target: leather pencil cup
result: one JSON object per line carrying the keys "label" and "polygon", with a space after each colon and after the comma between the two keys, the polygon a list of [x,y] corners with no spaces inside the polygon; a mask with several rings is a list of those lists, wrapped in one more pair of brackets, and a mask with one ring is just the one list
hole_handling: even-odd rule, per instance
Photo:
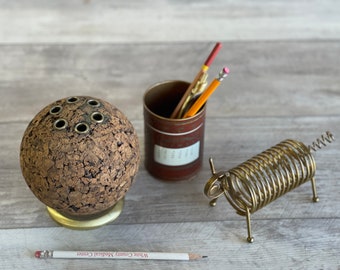
{"label": "leather pencil cup", "polygon": [[188,87],[189,83],[181,81],[165,81],[157,84],[148,89],[145,94],[143,99],[144,107],[144,129],[145,151],[145,166],[149,173],[158,179],[175,181],[180,180],[186,180],[191,178],[198,173],[202,165],[204,142],[204,136],[206,105],[198,113],[191,117],[180,119],[174,119],[170,118],[171,113],[174,109]]}

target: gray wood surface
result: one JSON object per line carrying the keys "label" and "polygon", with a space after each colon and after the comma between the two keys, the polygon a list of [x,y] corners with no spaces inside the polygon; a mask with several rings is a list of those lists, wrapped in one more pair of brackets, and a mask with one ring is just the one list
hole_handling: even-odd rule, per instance
{"label": "gray wood surface", "polygon": [[[340,133],[340,19],[340,4],[335,1],[241,1],[118,1],[31,1],[0,1],[0,150],[0,253],[1,269],[278,269],[340,269],[340,191],[339,144],[337,140],[314,154],[317,165],[316,180],[320,203],[311,203],[312,192],[310,183],[304,184],[252,215],[252,224],[255,241],[252,245],[246,242],[246,219],[237,214],[224,198],[212,209],[202,191],[211,174],[207,158],[213,156],[217,170],[227,170],[283,140],[289,138],[296,139],[308,145],[325,131],[330,129],[337,139]],[[35,198],[22,177],[19,164],[19,147],[23,133],[29,122],[42,108],[58,99],[75,95],[89,95],[107,100],[122,110],[135,126],[141,143],[142,161],[135,183],[126,195],[124,210],[116,221],[99,229],[84,231],[70,230],[59,226],[48,216],[45,206]],[[142,99],[145,90],[156,82],[174,79],[191,81],[216,41],[223,41],[223,47],[209,71],[210,80],[226,64],[232,72],[208,102],[205,137],[204,166],[194,179],[174,183],[160,181],[150,176],[144,167],[144,145]],[[109,250],[191,252],[207,255],[207,259],[192,262],[37,260],[32,256],[37,249],[85,250]]]}
{"label": "gray wood surface", "polygon": [[339,18],[340,7],[335,0],[314,0],[306,1],[302,0],[291,2],[280,0],[275,1],[265,0],[255,2],[250,0],[241,1],[225,0],[213,0],[209,1],[195,0],[161,0],[157,1],[149,0],[140,1],[136,0],[117,0],[113,1],[107,0],[98,1],[90,0],[67,0],[53,1],[31,0],[6,1],[1,0],[0,19],[0,24],[3,25],[0,37],[5,43],[28,43],[33,42],[64,43],[83,42],[88,43],[117,42],[121,43],[130,42],[151,42],[223,40],[271,40],[294,39],[337,39],[340,33]]}

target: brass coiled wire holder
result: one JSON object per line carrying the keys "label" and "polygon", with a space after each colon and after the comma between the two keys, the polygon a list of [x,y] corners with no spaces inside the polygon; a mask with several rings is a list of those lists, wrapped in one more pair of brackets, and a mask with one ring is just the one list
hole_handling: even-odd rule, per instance
{"label": "brass coiled wire holder", "polygon": [[316,169],[316,164],[311,152],[321,148],[334,140],[333,135],[328,131],[308,147],[299,141],[289,139],[285,140],[248,160],[234,168],[228,171],[224,171],[216,172],[212,158],[209,159],[212,176],[205,185],[204,192],[207,197],[211,200],[210,205],[215,206],[218,198],[223,194],[239,215],[246,216],[248,233],[247,241],[251,243],[255,240],[252,235],[251,226],[250,215],[275,200],[279,197],[306,182],[311,180],[313,195],[313,202],[318,201],[314,176]]}

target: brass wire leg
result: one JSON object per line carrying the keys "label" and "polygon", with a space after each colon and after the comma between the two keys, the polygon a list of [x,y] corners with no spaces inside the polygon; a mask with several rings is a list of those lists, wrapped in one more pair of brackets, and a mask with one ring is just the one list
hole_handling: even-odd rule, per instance
{"label": "brass wire leg", "polygon": [[214,199],[209,202],[210,206],[214,207],[215,205],[216,207],[217,201],[218,198],[216,198]]}
{"label": "brass wire leg", "polygon": [[246,213],[247,227],[248,235],[247,240],[249,243],[253,243],[254,239],[252,236],[251,229],[250,211],[248,207],[246,207]]}
{"label": "brass wire leg", "polygon": [[319,197],[317,196],[316,185],[315,179],[314,176],[311,180],[313,195],[313,202],[317,202],[319,201]]}

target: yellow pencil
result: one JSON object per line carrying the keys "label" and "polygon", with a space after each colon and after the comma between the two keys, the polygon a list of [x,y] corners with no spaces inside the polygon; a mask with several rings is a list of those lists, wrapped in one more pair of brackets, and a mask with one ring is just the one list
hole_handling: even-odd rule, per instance
{"label": "yellow pencil", "polygon": [[211,64],[215,58],[220,49],[221,49],[222,45],[219,41],[215,45],[215,46],[206,60],[202,66],[201,69],[196,76],[194,80],[190,85],[184,94],[174,110],[171,115],[170,118],[174,119],[175,118],[180,118],[179,113],[180,112],[185,101],[190,94],[191,90],[194,88],[197,83],[208,70]]}
{"label": "yellow pencil", "polygon": [[209,86],[201,95],[188,111],[185,114],[183,118],[191,117],[192,116],[196,114],[205,103],[211,95],[213,93],[223,80],[229,73],[229,69],[226,67],[225,66],[219,74],[218,77],[213,80]]}

